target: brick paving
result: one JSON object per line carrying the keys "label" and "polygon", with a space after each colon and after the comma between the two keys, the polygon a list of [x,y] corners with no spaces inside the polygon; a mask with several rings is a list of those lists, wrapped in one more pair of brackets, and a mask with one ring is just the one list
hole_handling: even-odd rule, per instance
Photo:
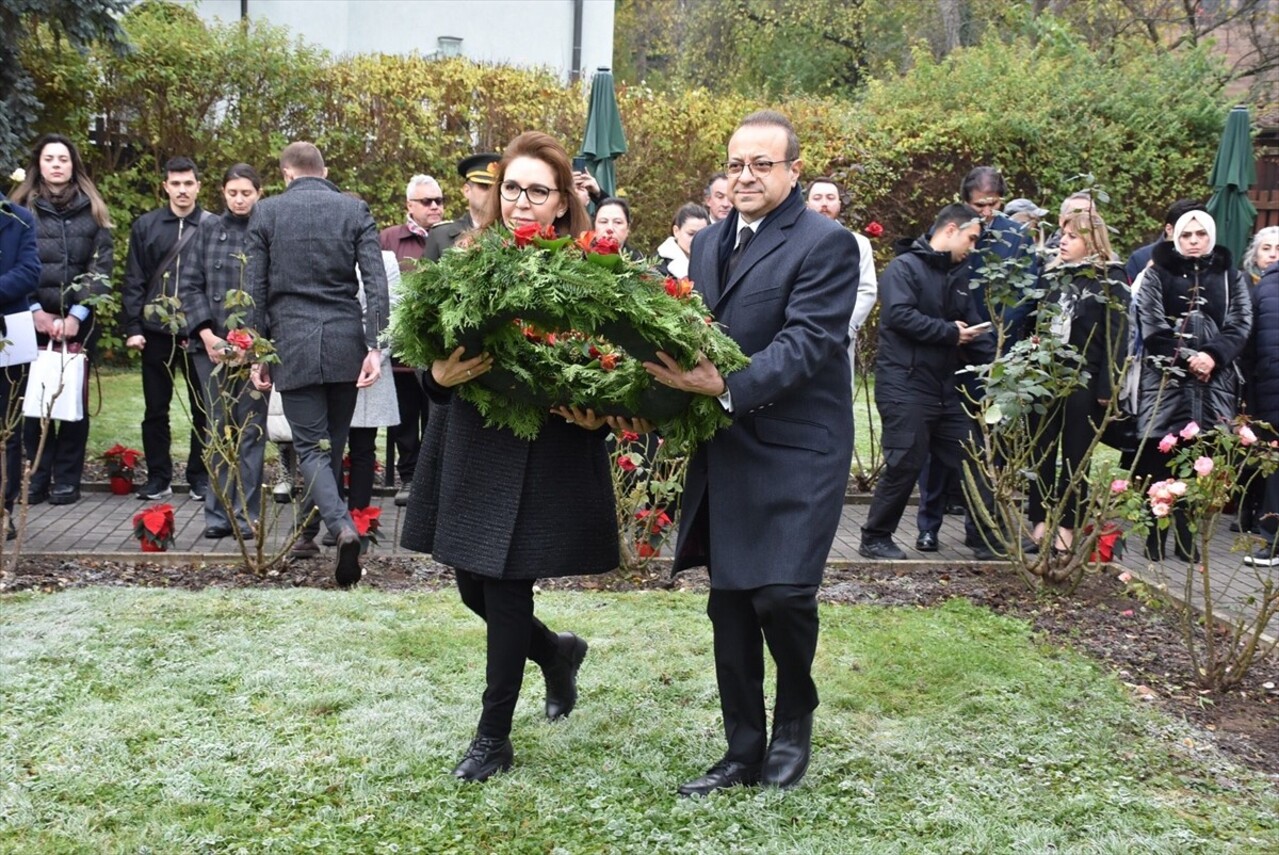
{"label": "brick paving", "polygon": [[[142,557],[132,533],[132,516],[147,505],[132,496],[115,496],[98,485],[87,485],[79,503],[57,506],[46,503],[28,508],[27,527],[22,550],[26,556],[91,556],[133,561]],[[1275,579],[1275,568],[1253,568],[1241,563],[1245,538],[1227,531],[1224,522],[1213,540],[1208,558],[1215,601],[1230,611],[1249,615],[1252,609],[1250,602],[1266,579]],[[166,560],[198,560],[211,556],[229,556],[238,550],[234,538],[208,540],[203,537],[204,523],[201,503],[192,500],[182,491],[169,500],[175,509],[175,545]],[[909,507],[895,538],[909,558],[901,564],[917,568],[972,562],[971,550],[963,546],[962,517],[947,516],[940,534],[941,550],[928,555],[912,549],[916,533],[913,507]],[[831,564],[848,566],[871,564],[856,553],[867,508],[865,501],[858,497],[846,504],[829,559]],[[1121,566],[1151,584],[1166,586],[1172,596],[1184,600],[1187,567],[1173,560],[1161,565],[1148,563],[1141,554],[1140,545],[1126,556]],[[397,545],[405,509],[394,506],[390,489],[380,488],[374,502],[384,509],[378,554],[412,556]],[[273,545],[286,536],[293,520],[293,504],[271,503],[267,517]],[[1190,596],[1198,600],[1198,584]]]}

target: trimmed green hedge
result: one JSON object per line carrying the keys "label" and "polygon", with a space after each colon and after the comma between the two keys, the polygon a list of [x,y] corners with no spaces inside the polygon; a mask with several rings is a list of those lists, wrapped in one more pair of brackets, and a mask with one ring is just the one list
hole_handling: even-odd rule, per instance
{"label": "trimmed green hedge", "polygon": [[[160,204],[159,165],[172,154],[191,155],[205,171],[202,203],[221,211],[218,187],[221,170],[242,159],[263,171],[268,193],[282,189],[275,156],[289,139],[312,139],[322,148],[335,182],[364,196],[383,227],[402,220],[405,181],[415,172],[440,178],[452,217],[464,211],[454,164],[475,149],[497,150],[523,129],[547,129],[575,151],[584,127],[587,88],[562,84],[553,73],[449,59],[372,55],[335,59],[268,24],[204,24],[189,8],[149,0],[133,8],[121,21],[134,49],[121,57],[104,50],[83,56],[38,31],[25,47],[46,107],[40,125],[76,137],[118,223],[117,256],[123,264],[128,226],[137,215]],[[1032,42],[1025,37],[958,50],[941,62],[920,49],[911,72],[872,83],[853,100],[798,98],[776,106],[792,117],[802,141],[805,175],[834,174],[844,180],[853,200],[846,217],[854,227],[876,219],[887,229],[877,248],[881,267],[890,257],[891,238],[917,234],[940,206],[954,198],[962,175],[976,163],[1003,168],[1013,190],[1051,209],[1090,172],[1113,199],[1104,211],[1120,249],[1136,247],[1156,231],[1165,204],[1178,197],[1203,194],[1228,102],[1214,82],[1218,59],[1205,50],[1163,55],[1116,45],[1110,59],[1101,58],[1065,29],[1048,27]],[[667,235],[670,215],[686,200],[699,200],[706,178],[720,167],[727,138],[741,115],[766,105],[740,96],[713,96],[700,89],[668,93],[624,85],[617,96],[631,151],[618,164],[619,182],[636,209],[632,244],[652,249]],[[94,117],[105,117],[109,133],[91,145],[88,132]]]}

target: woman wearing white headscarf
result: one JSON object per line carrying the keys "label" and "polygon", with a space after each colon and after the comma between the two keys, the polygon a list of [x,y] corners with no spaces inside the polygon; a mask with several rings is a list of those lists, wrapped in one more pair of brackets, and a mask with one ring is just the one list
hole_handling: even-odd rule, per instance
{"label": "woman wearing white headscarf", "polygon": [[[1205,430],[1232,419],[1238,414],[1239,384],[1235,363],[1247,341],[1253,320],[1249,290],[1233,264],[1228,250],[1216,244],[1216,222],[1204,210],[1193,210],[1181,216],[1174,226],[1172,239],[1157,245],[1137,296],[1139,321],[1144,351],[1138,411],[1138,436],[1146,441],[1136,465],[1137,474],[1166,478],[1172,454],[1160,452],[1157,445],[1164,436],[1181,432],[1192,421]],[[1193,554],[1184,519],[1176,518],[1177,556],[1187,559]],[[1163,532],[1155,531],[1147,545],[1148,558],[1163,558]]]}

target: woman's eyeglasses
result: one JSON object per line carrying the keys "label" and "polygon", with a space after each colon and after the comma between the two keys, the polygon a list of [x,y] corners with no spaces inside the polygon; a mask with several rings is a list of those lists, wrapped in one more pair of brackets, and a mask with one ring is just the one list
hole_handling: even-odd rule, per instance
{"label": "woman's eyeglasses", "polygon": [[560,191],[535,184],[525,187],[514,181],[508,180],[500,184],[499,191],[504,199],[510,202],[517,202],[521,194],[525,195],[531,204],[538,205],[547,201],[551,193],[560,192]]}

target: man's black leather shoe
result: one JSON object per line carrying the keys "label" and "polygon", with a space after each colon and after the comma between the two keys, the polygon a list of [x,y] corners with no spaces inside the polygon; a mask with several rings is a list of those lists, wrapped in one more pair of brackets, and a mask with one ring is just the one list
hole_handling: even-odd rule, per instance
{"label": "man's black leather shoe", "polygon": [[938,532],[926,530],[919,533],[916,540],[915,546],[918,551],[925,552],[937,552],[939,549],[939,541]]}
{"label": "man's black leather shoe", "polygon": [[205,539],[221,539],[230,536],[232,532],[230,526],[216,525],[210,525],[205,528],[203,535]]}
{"label": "man's black leather shoe", "polygon": [[773,786],[786,789],[796,786],[803,779],[808,767],[811,753],[812,713],[779,724],[775,722],[772,736],[764,761],[761,782],[766,786]]}
{"label": "man's black leather shoe", "polygon": [[64,505],[76,503],[81,497],[80,489],[76,486],[59,484],[54,486],[49,494],[49,503],[53,505]]}
{"label": "man's black leather shoe", "polygon": [[760,782],[760,766],[722,759],[712,767],[702,776],[686,783],[679,787],[678,794],[682,796],[707,795],[718,790],[736,786],[753,786]]}
{"label": "man's black leather shoe", "polygon": [[509,739],[501,739],[494,737],[477,736],[471,743],[461,761],[452,772],[454,776],[464,781],[483,782],[496,773],[509,770],[513,763],[513,749]]}
{"label": "man's black leather shoe", "polygon": [[569,632],[559,633],[559,654],[551,665],[543,668],[546,687],[545,713],[548,720],[554,721],[569,715],[575,706],[577,699],[577,675],[588,649],[587,641]]}
{"label": "man's black leather shoe", "polygon": [[42,487],[29,487],[27,494],[27,505],[32,506],[41,504],[49,499],[49,489]]}
{"label": "man's black leather shoe", "polygon": [[880,540],[863,540],[859,546],[858,551],[861,556],[874,560],[904,560],[908,557],[890,538]]}

